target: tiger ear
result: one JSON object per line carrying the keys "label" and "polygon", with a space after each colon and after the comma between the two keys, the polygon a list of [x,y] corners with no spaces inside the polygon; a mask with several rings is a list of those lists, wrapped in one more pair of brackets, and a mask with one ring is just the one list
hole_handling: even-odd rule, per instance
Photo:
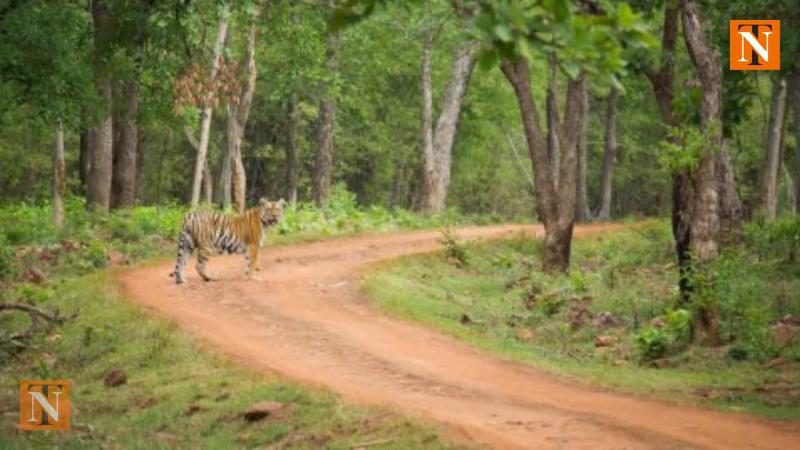
{"label": "tiger ear", "polygon": [[286,201],[282,198],[280,198],[276,203],[281,207],[283,207],[285,205]]}
{"label": "tiger ear", "polygon": [[262,206],[266,205],[270,202],[267,199],[262,197],[262,198],[259,199],[259,205]]}

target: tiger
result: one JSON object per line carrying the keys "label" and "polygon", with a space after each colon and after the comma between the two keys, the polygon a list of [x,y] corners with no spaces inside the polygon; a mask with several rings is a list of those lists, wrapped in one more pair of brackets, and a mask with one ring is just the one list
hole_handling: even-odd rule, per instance
{"label": "tiger", "polygon": [[246,277],[251,280],[253,270],[258,270],[257,265],[259,248],[266,234],[265,230],[278,224],[283,215],[285,200],[272,201],[261,198],[258,206],[250,209],[239,215],[232,215],[216,212],[190,212],[184,219],[178,239],[177,260],[174,271],[169,275],[175,278],[176,285],[184,282],[182,271],[194,249],[198,250],[196,269],[204,281],[213,281],[206,271],[206,265],[213,251],[244,254],[246,263]]}

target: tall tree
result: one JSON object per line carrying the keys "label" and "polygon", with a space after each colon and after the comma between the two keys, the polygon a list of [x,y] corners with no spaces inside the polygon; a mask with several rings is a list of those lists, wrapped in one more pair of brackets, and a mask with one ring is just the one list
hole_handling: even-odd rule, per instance
{"label": "tall tree", "polygon": [[423,45],[422,66],[422,86],[423,96],[422,119],[422,150],[423,162],[420,209],[427,213],[444,211],[451,174],[452,153],[463,101],[476,60],[477,42],[472,41],[464,44],[457,51],[452,65],[450,78],[446,87],[435,129],[432,122],[433,113],[431,67],[433,41],[432,36],[428,34]]}
{"label": "tall tree", "polygon": [[[185,130],[190,143],[195,147],[197,154],[193,178],[191,196],[191,207],[196,207],[199,203],[201,186],[204,176],[207,181],[206,200],[210,202],[211,192],[210,187],[211,183],[210,172],[207,168],[207,156],[213,112],[213,107],[216,102],[216,93],[211,89],[204,93],[204,98],[201,106],[199,138],[195,138],[191,130]],[[228,29],[228,13],[227,8],[223,8],[218,22],[216,39],[213,48],[212,61],[207,79],[209,86],[213,86],[221,64],[222,52]]]}
{"label": "tall tree", "polygon": [[[577,163],[577,146],[580,132],[587,114],[584,109],[587,86],[586,79],[584,74],[568,82],[566,106],[563,132],[558,133],[561,153],[559,167],[552,167],[547,149],[546,139],[539,123],[537,107],[530,87],[529,61],[521,56],[513,60],[506,60],[501,63],[502,72],[513,87],[522,118],[524,132],[533,166],[536,192],[536,208],[539,219],[544,223],[545,231],[543,266],[546,271],[566,271],[569,266],[572,235],[575,219],[575,210]],[[554,183],[554,175],[557,171],[559,181]]]}
{"label": "tall tree", "polygon": [[789,81],[791,86],[789,90],[790,94],[790,100],[793,111],[793,127],[795,135],[795,173],[794,177],[795,191],[795,213],[800,215],[800,69],[796,69],[795,73],[792,74]]}
{"label": "tall tree", "polygon": [[63,228],[64,216],[64,206],[63,199],[66,192],[66,171],[64,155],[64,137],[63,124],[60,120],[55,127],[53,158],[52,209],[52,215],[54,226],[58,229]]}
{"label": "tall tree", "polygon": [[300,149],[298,132],[300,117],[299,102],[297,92],[291,92],[287,107],[287,122],[286,137],[287,143],[285,152],[286,162],[285,172],[286,184],[286,197],[291,204],[296,204],[297,200],[300,165]]}
{"label": "tall tree", "polygon": [[596,216],[599,220],[609,220],[611,213],[611,207],[613,183],[613,171],[617,156],[617,126],[616,122],[619,93],[617,89],[612,87],[606,100],[604,151],[600,190],[600,198],[599,205]]}
{"label": "tall tree", "polygon": [[234,208],[240,213],[244,211],[246,199],[246,177],[242,160],[241,144],[245,127],[251,106],[255,89],[257,74],[255,55],[255,44],[257,30],[255,26],[251,26],[247,37],[246,52],[242,63],[243,79],[238,94],[232,97],[228,105],[228,159],[232,168],[233,190],[233,200]]}
{"label": "tall tree", "polygon": [[110,206],[112,177],[113,149],[112,100],[112,84],[108,59],[107,48],[111,32],[111,18],[108,5],[101,1],[94,1],[91,5],[94,30],[95,59],[94,63],[95,79],[99,101],[98,107],[99,115],[90,131],[89,151],[91,162],[87,186],[87,208],[103,212],[107,212]]}
{"label": "tall tree", "polygon": [[773,75],[772,82],[769,122],[767,130],[765,155],[761,179],[761,205],[767,218],[772,219],[776,218],[778,207],[778,188],[784,136],[786,110],[787,90],[786,80],[778,75]]}
{"label": "tall tree", "polygon": [[114,158],[112,184],[112,208],[125,208],[134,206],[136,202],[137,186],[137,169],[139,134],[139,127],[137,123],[137,116],[139,108],[139,85],[137,79],[123,81],[123,93],[122,110],[120,119],[118,123],[120,127],[118,145],[114,152]]}
{"label": "tall tree", "polygon": [[[330,80],[324,84],[320,104],[319,131],[317,149],[313,173],[312,194],[314,202],[319,205],[327,200],[331,186],[334,152],[334,144],[336,109],[336,100],[334,83]],[[338,70],[338,62],[340,42],[340,34],[336,32],[328,32],[326,39],[326,47],[325,66],[331,80],[336,78]]]}
{"label": "tall tree", "polygon": [[[710,262],[718,256],[719,247],[718,242],[719,218],[718,206],[717,163],[716,155],[721,151],[722,143],[722,69],[719,53],[710,45],[705,33],[706,29],[700,7],[694,0],[682,0],[683,33],[687,49],[701,83],[702,95],[700,117],[703,140],[696,167],[690,174],[693,187],[691,199],[690,238],[692,254],[699,264]],[[693,337],[696,342],[702,341],[712,345],[719,342],[720,337],[718,305],[714,304],[695,305],[696,312],[693,330]]]}
{"label": "tall tree", "polygon": [[[579,222],[585,222],[589,220],[591,216],[589,209],[588,188],[588,121],[585,117],[581,123],[581,127],[578,133],[577,156],[576,196],[575,209],[576,219]],[[588,116],[589,112],[589,97],[588,93],[582,99],[583,104],[582,109],[584,115]]]}

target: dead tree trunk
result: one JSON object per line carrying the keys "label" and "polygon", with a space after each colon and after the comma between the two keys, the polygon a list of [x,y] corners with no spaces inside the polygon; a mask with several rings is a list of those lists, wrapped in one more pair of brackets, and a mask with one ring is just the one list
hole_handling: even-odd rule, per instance
{"label": "dead tree trunk", "polygon": [[[194,172],[191,196],[191,208],[195,207],[199,204],[201,186],[204,176],[204,172],[206,172],[206,176],[210,175],[207,169],[207,156],[209,137],[213,111],[214,92],[206,92],[201,112],[200,135],[196,142],[197,157]],[[213,57],[208,80],[212,81],[216,78],[220,65],[222,49],[226,38],[228,26],[225,12],[223,12],[218,24],[218,30],[216,39],[213,50]],[[210,190],[211,182],[210,177],[207,181],[206,196],[207,201],[211,202]]]}
{"label": "dead tree trunk", "polygon": [[608,94],[605,121],[604,154],[601,181],[599,206],[596,216],[598,220],[609,220],[611,213],[611,207],[613,183],[613,171],[617,156],[617,130],[616,121],[619,93],[616,88],[612,88]]}
{"label": "dead tree trunk", "polygon": [[[451,175],[452,151],[460,117],[461,108],[476,60],[477,42],[469,42],[457,51],[452,65],[450,78],[445,91],[439,116],[437,120],[435,130],[431,130],[432,124],[432,90],[430,72],[432,45],[426,42],[427,50],[423,50],[423,156],[424,164],[421,205],[421,210],[432,213],[444,211]],[[427,70],[424,64],[427,57]]]}
{"label": "dead tree trunk", "polygon": [[139,131],[136,121],[139,107],[139,89],[137,80],[129,80],[124,83],[124,109],[120,118],[120,138],[113,169],[112,188],[112,208],[128,208],[135,206],[137,188],[136,184],[137,170],[138,135]]}
{"label": "dead tree trunk", "polygon": [[780,76],[772,76],[772,82],[769,123],[767,132],[766,147],[763,170],[761,177],[761,202],[763,211],[768,219],[773,219],[777,216],[778,202],[778,184],[781,161],[785,112],[786,108],[787,88],[785,79]]}
{"label": "dead tree trunk", "polygon": [[296,204],[297,198],[298,183],[300,166],[299,143],[298,139],[299,117],[300,112],[298,102],[298,96],[296,92],[292,92],[289,102],[287,113],[287,126],[286,165],[286,196],[291,204]]}
{"label": "dead tree trunk", "polygon": [[[318,146],[313,175],[312,194],[314,202],[318,205],[323,204],[328,198],[331,185],[334,150],[334,134],[336,107],[336,100],[331,86],[326,86],[322,98],[320,108],[320,121]],[[327,36],[326,47],[326,57],[325,64],[327,70],[332,77],[338,70],[338,58],[340,38],[338,33],[332,33]]]}
{"label": "dead tree trunk", "polygon": [[[502,61],[501,66],[502,71],[514,90],[518,103],[534,172],[536,207],[537,213],[545,228],[543,267],[545,271],[567,271],[569,266],[572,236],[575,219],[576,178],[577,166],[577,147],[580,131],[586,118],[585,106],[587,91],[587,83],[583,74],[577,79],[568,82],[565,118],[559,129],[559,139],[561,155],[558,167],[552,167],[545,135],[540,127],[537,109],[530,88],[530,77],[527,59],[520,58],[515,61]],[[558,171],[558,183],[553,181]]]}
{"label": "dead tree trunk", "polygon": [[248,36],[246,54],[242,66],[244,73],[244,79],[239,93],[235,100],[228,105],[229,120],[228,125],[228,147],[229,163],[232,169],[233,191],[233,202],[235,210],[240,213],[244,211],[246,199],[246,177],[242,159],[241,144],[255,89],[257,73],[255,54],[256,27],[251,27]]}
{"label": "dead tree trunk", "polygon": [[63,200],[66,190],[66,175],[64,153],[64,135],[62,122],[59,120],[55,128],[54,150],[53,157],[52,216],[54,226],[58,229],[63,228],[64,216],[64,205]]}

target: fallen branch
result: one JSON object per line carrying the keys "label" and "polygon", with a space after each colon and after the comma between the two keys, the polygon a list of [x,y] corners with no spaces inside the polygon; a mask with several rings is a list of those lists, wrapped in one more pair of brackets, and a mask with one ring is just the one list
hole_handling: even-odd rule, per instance
{"label": "fallen branch", "polygon": [[29,327],[24,331],[4,336],[0,336],[0,339],[9,342],[19,349],[27,347],[22,341],[29,339],[39,330],[40,321],[44,320],[51,323],[62,324],[66,318],[60,315],[58,309],[52,313],[31,305],[18,303],[2,303],[0,306],[0,311],[6,310],[9,311],[19,311],[27,313],[30,317],[31,323]]}

